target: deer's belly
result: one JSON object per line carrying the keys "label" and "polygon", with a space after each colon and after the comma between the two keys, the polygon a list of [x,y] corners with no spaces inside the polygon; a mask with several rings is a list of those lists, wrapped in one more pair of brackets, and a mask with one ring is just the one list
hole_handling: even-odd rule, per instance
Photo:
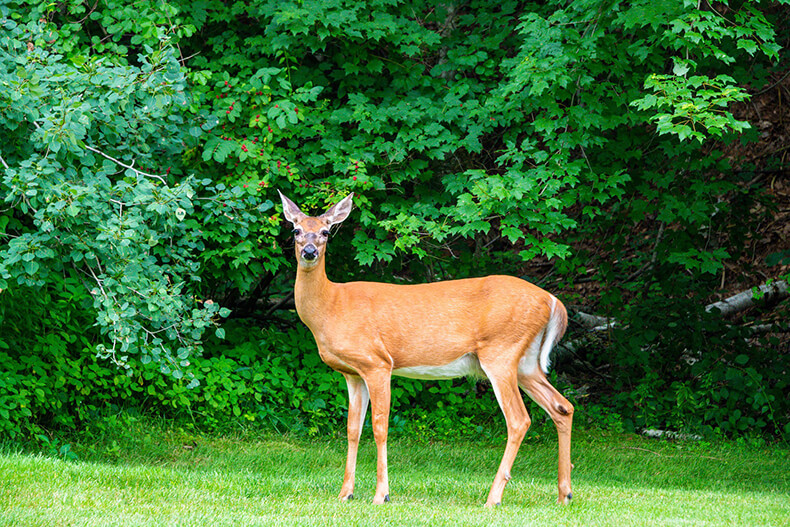
{"label": "deer's belly", "polygon": [[408,378],[428,380],[435,379],[449,379],[466,376],[479,377],[486,377],[475,354],[468,353],[449,363],[442,365],[420,366],[414,366],[394,369],[391,374]]}

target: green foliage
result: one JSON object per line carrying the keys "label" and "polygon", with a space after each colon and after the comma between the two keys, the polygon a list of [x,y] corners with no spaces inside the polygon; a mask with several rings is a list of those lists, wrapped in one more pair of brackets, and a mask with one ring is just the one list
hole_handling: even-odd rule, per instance
{"label": "green foliage", "polygon": [[765,351],[776,350],[779,343],[776,337],[755,337],[751,329],[731,325],[716,313],[709,313],[694,299],[680,300],[673,293],[672,288],[689,288],[689,281],[673,278],[673,284],[654,283],[649,289],[637,294],[635,301],[629,305],[622,325],[613,329],[606,360],[612,363],[612,392],[607,391],[599,398],[621,416],[626,429],[667,428],[711,435],[771,435],[787,437],[790,427],[787,417],[788,405],[785,395],[788,388],[787,378],[783,373],[789,365],[787,354]]}
{"label": "green foliage", "polygon": [[[756,137],[748,123],[733,116],[733,106],[764,85],[781,53],[783,7],[755,0],[730,5],[672,1],[478,2],[429,6],[421,2],[166,0],[148,3],[12,0],[0,6],[0,126],[3,130],[0,227],[0,306],[14,325],[0,333],[0,346],[14,366],[0,382],[0,415],[11,419],[7,432],[35,431],[36,423],[72,426],[109,402],[151,400],[177,413],[188,409],[211,426],[219,426],[218,413],[316,433],[339,424],[344,389],[317,359],[305,332],[270,332],[271,344],[249,335],[225,347],[224,317],[272,317],[267,300],[284,297],[292,286],[289,249],[279,236],[281,216],[272,199],[278,187],[313,211],[355,192],[355,226],[336,232],[330,251],[332,277],[396,277],[419,282],[493,272],[520,275],[533,259],[550,260],[556,271],[539,278],[572,288],[578,279],[603,281],[601,307],[620,318],[642,320],[633,304],[655,283],[668,299],[656,328],[674,321],[673,301],[710,293],[713,277],[738,257],[747,232],[731,222],[759,192],[733,174],[724,145],[739,135]],[[629,370],[637,385],[623,388],[631,400],[647,401],[658,387],[685,408],[701,408],[733,367],[754,368],[731,408],[777,429],[747,393],[762,383],[770,393],[777,385],[765,362],[739,364],[734,359],[707,364],[713,377],[696,376],[685,366],[677,377],[654,376],[666,365],[666,357],[645,371]],[[475,416],[497,413],[464,382],[423,386],[410,381],[396,386],[396,405],[420,401],[429,411],[412,414],[440,430],[453,421],[474,432]],[[743,336],[705,323],[685,329],[716,335],[722,351]],[[678,424],[692,414],[663,408],[636,420]],[[20,342],[40,350],[35,359],[10,354]],[[686,291],[665,287],[678,274],[693,276]],[[40,320],[12,312],[21,300],[31,303]],[[123,367],[122,373],[92,361],[96,353]],[[641,342],[602,359],[617,363],[626,349],[644,348]],[[724,430],[724,413],[704,420]],[[265,358],[276,343],[291,351]],[[786,261],[783,251],[769,257],[769,266]],[[75,398],[53,395],[67,386]]]}
{"label": "green foliage", "polygon": [[[154,365],[138,365],[130,376],[110,365],[96,363],[83,341],[74,342],[65,323],[55,332],[51,328],[59,322],[38,311],[50,331],[42,336],[17,335],[15,339],[1,345],[0,358],[7,371],[0,381],[0,433],[18,440],[51,429],[75,430],[99,424],[120,411],[152,413],[189,422],[203,430],[222,430],[260,427],[299,435],[344,434],[347,402],[345,379],[321,362],[309,331],[302,326],[283,332],[268,330],[262,334],[257,329],[231,323],[225,344],[212,342],[213,353],[209,356],[192,358],[193,381],[175,376],[164,377]],[[494,395],[487,389],[478,395],[473,381],[426,383],[399,379],[393,386],[393,430],[410,432],[421,438],[429,439],[490,434],[489,424],[492,418],[500,418]],[[425,408],[436,408],[429,415]],[[33,350],[24,354],[15,350]]]}
{"label": "green foliage", "polygon": [[[133,167],[137,154],[166,163],[181,152],[183,130],[179,107],[187,105],[184,79],[167,38],[162,35],[157,50],[147,47],[139,66],[115,64],[103,58],[74,55],[70,58],[26,42],[39,43],[47,28],[34,22],[22,25],[5,18],[3,22],[1,84],[5,87],[1,104],[6,106],[0,125],[11,131],[6,141],[13,148],[2,181],[3,197],[8,206],[4,223],[9,242],[0,253],[0,287],[39,287],[64,279],[87,281],[98,323],[111,345],[97,344],[98,353],[127,368],[130,353],[142,354],[145,360],[160,363],[162,371],[180,376],[190,354],[200,347],[200,337],[219,309],[211,303],[198,307],[185,289],[185,281],[200,279],[190,253],[201,246],[181,221],[195,210],[191,201],[196,191],[192,177],[171,185],[165,178]],[[122,150],[119,161],[101,152]]]}
{"label": "green foliage", "polygon": [[[651,75],[645,82],[645,89],[652,89],[653,93],[630,103],[641,110],[649,109],[670,110],[670,113],[658,113],[650,118],[655,122],[659,134],[676,134],[681,141],[688,138],[695,139],[702,143],[706,137],[705,131],[716,136],[721,136],[729,130],[740,132],[750,127],[747,121],[739,121],[726,109],[734,102],[744,100],[749,96],[744,90],[734,85],[734,79],[726,75],[720,75],[712,79],[702,76],[683,77],[681,73],[673,76],[667,75]],[[686,68],[675,67],[676,72],[685,72]]]}

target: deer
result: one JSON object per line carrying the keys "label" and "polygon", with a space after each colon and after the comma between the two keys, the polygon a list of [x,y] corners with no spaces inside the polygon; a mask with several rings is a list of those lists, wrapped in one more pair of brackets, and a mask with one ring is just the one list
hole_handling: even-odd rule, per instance
{"label": "deer", "polygon": [[352,210],[353,192],[319,216],[308,216],[279,190],[285,218],[292,224],[297,265],[294,293],[297,314],[313,335],[322,361],[345,377],[349,401],[347,421],[347,458],[339,500],[353,500],[358,447],[369,403],[372,428],[377,451],[376,486],[373,504],[389,502],[387,446],[392,376],[429,380],[472,376],[489,380],[506,422],[508,443],[484,505],[499,506],[518,451],[531,422],[519,388],[548,413],[556,427],[558,438],[558,503],[565,504],[572,502],[570,453],[573,406],[547,380],[552,350],[567,329],[567,309],[554,295],[520,278],[498,275],[415,284],[396,284],[360,281],[343,283],[330,282],[326,273],[326,249],[332,227],[344,221]]}

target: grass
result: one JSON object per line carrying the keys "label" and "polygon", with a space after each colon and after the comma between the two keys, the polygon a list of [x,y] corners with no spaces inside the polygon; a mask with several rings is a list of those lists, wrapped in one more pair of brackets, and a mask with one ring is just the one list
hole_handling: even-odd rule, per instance
{"label": "grass", "polygon": [[522,447],[500,508],[485,510],[482,506],[505,445],[497,441],[424,444],[404,437],[392,437],[389,447],[391,504],[372,506],[375,478],[375,450],[369,430],[365,432],[360,452],[355,500],[347,505],[337,501],[345,458],[345,442],[339,439],[313,440],[280,437],[232,438],[193,437],[175,430],[141,426],[125,433],[122,441],[85,449],[78,461],[0,449],[0,525],[28,526],[197,525],[434,525],[790,525],[790,451],[784,448],[752,447],[730,443],[673,443],[625,435],[585,432],[574,435],[574,503],[567,507],[556,505],[556,442],[530,437]]}

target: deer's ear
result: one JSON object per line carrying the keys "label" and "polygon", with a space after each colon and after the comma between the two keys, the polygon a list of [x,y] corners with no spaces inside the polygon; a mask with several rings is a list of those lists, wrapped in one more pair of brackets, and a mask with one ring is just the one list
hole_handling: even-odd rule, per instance
{"label": "deer's ear", "polygon": [[353,202],[353,192],[333,206],[325,213],[321,217],[331,225],[340,223],[346,219],[352,210]]}
{"label": "deer's ear", "polygon": [[306,216],[299,208],[295,203],[285,196],[282,192],[278,190],[278,192],[281,198],[283,206],[283,212],[286,219],[295,225],[303,220]]}

